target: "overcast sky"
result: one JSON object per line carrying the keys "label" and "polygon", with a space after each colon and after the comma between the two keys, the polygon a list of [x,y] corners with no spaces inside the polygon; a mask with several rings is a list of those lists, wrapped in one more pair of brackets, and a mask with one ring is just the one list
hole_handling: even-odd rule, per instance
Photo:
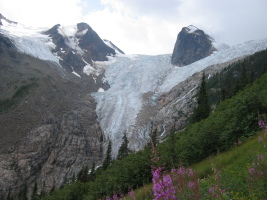
{"label": "overcast sky", "polygon": [[110,40],[127,54],[147,54],[151,55],[172,53],[177,35],[182,28],[189,25],[194,25],[208,34],[212,36],[215,40],[231,45],[244,42],[249,40],[267,38],[267,0],[0,0],[0,12],[8,19],[27,25],[41,27],[51,27],[56,24],[68,25],[75,24],[79,22],[86,22],[98,33],[101,38]]}

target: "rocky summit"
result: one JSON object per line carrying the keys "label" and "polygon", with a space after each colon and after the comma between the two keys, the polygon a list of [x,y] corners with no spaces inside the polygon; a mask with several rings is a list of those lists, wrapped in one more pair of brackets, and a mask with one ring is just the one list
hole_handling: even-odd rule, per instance
{"label": "rocky summit", "polygon": [[213,40],[213,39],[202,30],[199,29],[194,26],[190,25],[190,26],[182,28],[181,32],[178,34],[176,42],[174,48],[172,56],[171,61],[172,64],[178,66],[183,66],[188,65],[196,61],[206,57],[212,54],[216,49],[212,44]]}

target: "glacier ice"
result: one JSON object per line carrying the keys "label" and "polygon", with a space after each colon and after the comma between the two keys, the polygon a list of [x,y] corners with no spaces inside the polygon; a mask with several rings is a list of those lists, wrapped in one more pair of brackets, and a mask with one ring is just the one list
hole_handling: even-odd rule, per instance
{"label": "glacier ice", "polygon": [[21,52],[32,56],[43,60],[46,60],[57,63],[59,66],[59,58],[52,53],[52,49],[56,47],[55,46],[51,38],[50,38],[46,35],[41,34],[41,32],[45,30],[41,28],[34,28],[25,26],[21,24],[19,24],[9,23],[2,19],[3,24],[0,28],[0,32],[8,37],[12,40],[13,40],[17,49]]}
{"label": "glacier ice", "polygon": [[[99,118],[100,124],[105,134],[106,138],[112,139],[113,149],[113,155],[115,155],[122,140],[121,139],[125,131],[129,134],[129,131],[142,128],[135,126],[136,119],[143,105],[143,94],[152,91],[154,95],[150,98],[155,99],[162,94],[168,92],[175,86],[195,73],[203,70],[207,67],[212,65],[229,61],[236,58],[249,55],[267,48],[267,39],[261,39],[263,40],[251,41],[230,47],[224,46],[218,49],[218,52],[189,65],[182,67],[173,66],[170,62],[171,54],[153,56],[145,55],[118,55],[115,57],[109,57],[109,61],[101,62],[95,62],[96,68],[105,68],[105,81],[109,82],[110,88],[106,91],[91,94],[95,97],[97,104],[97,114]],[[136,141],[142,137],[136,130],[134,137],[136,137]],[[136,146],[134,150],[138,150],[138,146]]]}

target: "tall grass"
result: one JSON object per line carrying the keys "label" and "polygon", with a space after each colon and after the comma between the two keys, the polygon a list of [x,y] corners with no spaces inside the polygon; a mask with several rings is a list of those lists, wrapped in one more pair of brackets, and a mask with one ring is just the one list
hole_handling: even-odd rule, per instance
{"label": "tall grass", "polygon": [[[222,200],[226,199],[239,200],[262,200],[267,199],[267,134],[266,132],[267,128],[263,122],[260,127],[265,129],[265,133],[261,132],[255,137],[251,138],[244,142],[238,144],[229,151],[212,156],[188,168],[182,166],[177,169],[172,169],[171,172],[164,171],[164,166],[152,166],[153,183],[137,190],[128,192],[130,193],[126,196],[120,195],[114,198],[107,197],[107,199],[158,199],[199,199],[203,200],[207,199],[218,199]],[[153,162],[161,158],[154,152]]]}

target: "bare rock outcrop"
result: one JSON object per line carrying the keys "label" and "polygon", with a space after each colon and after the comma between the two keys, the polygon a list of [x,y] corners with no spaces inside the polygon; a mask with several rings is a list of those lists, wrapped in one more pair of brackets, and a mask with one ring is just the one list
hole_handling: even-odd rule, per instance
{"label": "bare rock outcrop", "polygon": [[174,48],[172,56],[171,61],[172,64],[178,66],[183,66],[188,65],[196,61],[206,57],[210,55],[216,50],[215,47],[213,47],[212,43],[213,39],[208,35],[204,33],[204,31],[197,28],[191,25],[183,28],[178,35],[177,38]]}

